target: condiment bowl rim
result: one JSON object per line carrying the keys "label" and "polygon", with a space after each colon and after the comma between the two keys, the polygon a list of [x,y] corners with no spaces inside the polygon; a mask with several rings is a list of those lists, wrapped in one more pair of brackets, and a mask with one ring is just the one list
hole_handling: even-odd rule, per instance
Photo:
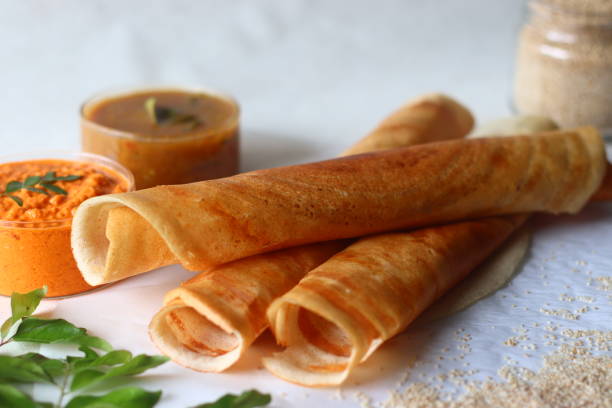
{"label": "condiment bowl rim", "polygon": [[[114,160],[104,156],[92,153],[78,151],[64,150],[40,150],[36,151],[0,156],[0,165],[10,163],[41,160],[54,159],[78,162],[84,162],[93,163],[110,169],[114,171],[127,180],[127,191],[133,191],[135,187],[134,177],[131,171],[121,164]],[[23,221],[19,220],[4,220],[0,219],[0,228],[46,229],[51,228],[65,227],[71,223],[73,217],[60,219]]]}
{"label": "condiment bowl rim", "polygon": [[[143,141],[151,143],[165,143],[175,141],[185,141],[204,138],[212,134],[216,134],[220,131],[228,130],[238,126],[241,110],[240,106],[236,99],[227,93],[210,88],[195,86],[163,85],[150,85],[147,86],[118,87],[99,92],[88,98],[80,105],[79,112],[81,123],[115,137],[138,141]],[[85,112],[86,108],[91,104],[95,102],[100,102],[109,98],[141,93],[151,92],[153,91],[177,91],[195,94],[206,94],[215,96],[223,99],[231,103],[235,108],[235,113],[226,122],[222,127],[208,130],[203,132],[195,132],[189,133],[183,136],[161,137],[150,137],[132,132],[113,128],[99,124],[86,117]]]}

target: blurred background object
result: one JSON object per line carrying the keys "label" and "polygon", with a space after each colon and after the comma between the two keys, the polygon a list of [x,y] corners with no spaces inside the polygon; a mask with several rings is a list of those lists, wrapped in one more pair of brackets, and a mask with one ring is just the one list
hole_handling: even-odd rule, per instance
{"label": "blurred background object", "polygon": [[25,0],[4,2],[0,20],[0,85],[2,91],[0,136],[6,153],[52,148],[79,149],[79,105],[89,96],[118,87],[161,84],[211,87],[235,96],[241,105],[243,170],[321,159],[337,155],[392,110],[410,98],[426,92],[443,91],[464,101],[482,121],[509,114],[516,38],[523,12],[523,2],[514,0],[438,0],[434,2],[411,0],[338,0],[271,0],[131,1],[123,2],[64,0],[49,2]]}
{"label": "blurred background object", "polygon": [[520,35],[517,57],[517,67],[514,93],[516,107],[520,113],[540,115],[551,117],[563,127],[573,127],[585,125],[594,125],[608,133],[612,132],[612,2],[605,0],[530,0],[529,5],[529,15]]}

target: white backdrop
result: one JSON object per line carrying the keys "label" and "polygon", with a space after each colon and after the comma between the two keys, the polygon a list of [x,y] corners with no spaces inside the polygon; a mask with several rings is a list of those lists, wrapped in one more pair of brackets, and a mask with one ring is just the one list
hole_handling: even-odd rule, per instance
{"label": "white backdrop", "polygon": [[140,84],[184,84],[218,88],[236,96],[243,107],[244,170],[334,156],[371,128],[381,118],[408,99],[423,92],[444,91],[463,100],[484,120],[509,112],[514,43],[522,12],[521,2],[514,0],[445,0],[427,1],[405,0],[361,0],[157,1],[3,0],[0,15],[0,138],[7,153],[37,149],[79,148],[77,110],[82,101],[99,91]]}
{"label": "white backdrop", "polygon": [[[82,101],[96,92],[119,87],[146,84],[195,85],[221,89],[237,97],[242,106],[244,170],[333,157],[374,126],[381,118],[408,99],[425,92],[444,91],[464,101],[482,121],[510,113],[510,93],[515,36],[522,16],[522,2],[514,0],[375,0],[159,1],[5,0],[0,2],[0,138],[4,154],[34,150],[79,148],[77,108]],[[244,361],[224,375],[194,373],[170,363],[144,378],[141,385],[166,392],[160,407],[184,407],[208,400],[226,392],[237,392],[252,386],[274,394],[274,406],[354,406],[360,392],[382,399],[408,372],[414,380],[454,368],[475,369],[474,378],[493,376],[507,357],[537,368],[543,354],[552,348],[543,346],[546,330],[533,328],[531,335],[538,348],[527,358],[523,349],[509,349],[502,345],[518,322],[546,324],[547,320],[574,327],[609,328],[610,304],[599,290],[588,283],[589,276],[610,275],[612,207],[592,206],[580,217],[539,217],[534,245],[526,266],[511,286],[453,318],[402,334],[385,345],[342,389],[308,390],[279,381],[260,369],[257,357],[269,347],[269,337],[258,343]],[[43,303],[50,315],[67,319],[90,329],[115,345],[139,352],[156,352],[147,339],[146,324],[160,305],[164,292],[192,274],[171,266],[81,297]],[[595,297],[599,303],[574,323],[538,312],[541,307],[567,307],[557,298],[560,292]],[[443,348],[451,347],[451,356],[466,353],[466,360],[438,359]],[[457,333],[461,328],[472,337],[468,353]],[[0,318],[8,311],[8,299],[0,299]],[[409,372],[409,362],[417,357],[419,365]]]}

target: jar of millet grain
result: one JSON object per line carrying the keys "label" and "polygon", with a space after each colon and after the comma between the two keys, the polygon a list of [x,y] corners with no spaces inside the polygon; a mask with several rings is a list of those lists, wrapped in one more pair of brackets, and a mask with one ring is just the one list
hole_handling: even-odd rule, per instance
{"label": "jar of millet grain", "polygon": [[522,114],[530,114],[551,117],[562,127],[574,127],[584,125],[593,125],[599,127],[607,136],[612,136],[612,0],[530,0],[529,5],[529,16],[519,35],[514,90],[514,101],[517,111]]}

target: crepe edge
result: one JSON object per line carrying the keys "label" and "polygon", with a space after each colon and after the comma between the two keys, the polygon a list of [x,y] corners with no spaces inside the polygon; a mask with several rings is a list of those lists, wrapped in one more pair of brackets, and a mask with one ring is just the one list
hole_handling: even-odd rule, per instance
{"label": "crepe edge", "polygon": [[569,199],[567,205],[567,213],[573,214],[577,213],[584,207],[591,197],[597,193],[605,178],[608,165],[604,140],[600,133],[595,127],[588,126],[567,130],[575,132],[579,135],[578,139],[586,151],[590,162],[587,164],[591,169],[580,190],[583,194],[577,194],[573,199]]}
{"label": "crepe edge", "polygon": [[[218,312],[213,306],[198,298],[196,294],[187,289],[179,287],[169,292],[166,296],[166,304],[153,317],[149,325],[149,337],[158,349],[176,363],[184,367],[201,372],[222,372],[236,363],[244,353],[251,341],[247,338],[248,334],[242,332],[229,320],[225,318],[223,313]],[[226,334],[235,336],[238,341],[237,347],[223,354],[216,356],[211,356],[196,352],[191,350],[181,343],[173,334],[166,321],[167,315],[173,311],[185,307],[192,308],[200,315]]]}
{"label": "crepe edge", "polygon": [[[284,380],[298,385],[312,387],[324,387],[342,384],[348,377],[353,368],[369,355],[373,350],[364,339],[368,337],[363,335],[358,325],[354,324],[353,318],[333,305],[321,295],[311,291],[305,291],[297,285],[293,290],[273,302],[268,309],[267,315],[270,327],[278,343],[288,348],[262,359],[263,366],[274,375]],[[351,343],[351,353],[349,357],[338,356],[317,348],[306,341],[297,325],[297,314],[301,309],[305,309],[331,322],[343,331]],[[302,364],[304,351],[313,355],[321,361],[332,360],[331,365],[341,369],[331,370],[312,370],[312,365]]]}
{"label": "crepe edge", "polygon": [[[428,324],[451,316],[469,308],[484,299],[492,295],[507,285],[519,271],[519,267],[523,264],[531,246],[532,234],[531,230],[524,225],[516,230],[500,247],[462,281],[437,300],[417,317],[412,324],[419,326]],[[496,274],[496,270],[502,271]]]}
{"label": "crepe edge", "polygon": [[[467,135],[473,128],[475,124],[475,119],[471,111],[467,107],[457,100],[443,93],[428,93],[420,96],[407,102],[384,119],[372,132],[361,139],[355,144],[341,153],[339,157],[343,157],[358,154],[366,153],[393,148],[391,145],[385,146],[380,146],[373,142],[380,139],[379,133],[394,132],[398,126],[412,128],[413,122],[418,121],[418,117],[412,117],[408,120],[402,116],[408,111],[412,111],[412,115],[418,114],[418,109],[425,109],[424,105],[435,104],[437,109],[445,109],[447,114],[451,117],[457,130],[455,137],[446,138],[445,140],[461,139]],[[416,144],[439,141],[439,137],[428,140],[417,140]],[[415,131],[415,135],[428,133],[421,131]],[[413,145],[414,141],[408,144]]]}
{"label": "crepe edge", "polygon": [[[71,244],[73,253],[77,266],[86,282],[93,286],[118,281],[142,273],[141,271],[128,271],[124,270],[112,271],[108,268],[109,242],[106,236],[106,229],[109,213],[113,208],[126,207],[132,210],[146,221],[149,226],[157,233],[173,255],[178,259],[177,251],[168,237],[176,227],[168,226],[165,231],[160,231],[157,227],[164,224],[161,220],[162,216],[153,211],[147,211],[147,194],[137,194],[131,193],[124,193],[105,195],[91,198],[85,201],[78,207],[73,219],[71,234]],[[138,190],[138,193],[142,193],[154,189]]]}

